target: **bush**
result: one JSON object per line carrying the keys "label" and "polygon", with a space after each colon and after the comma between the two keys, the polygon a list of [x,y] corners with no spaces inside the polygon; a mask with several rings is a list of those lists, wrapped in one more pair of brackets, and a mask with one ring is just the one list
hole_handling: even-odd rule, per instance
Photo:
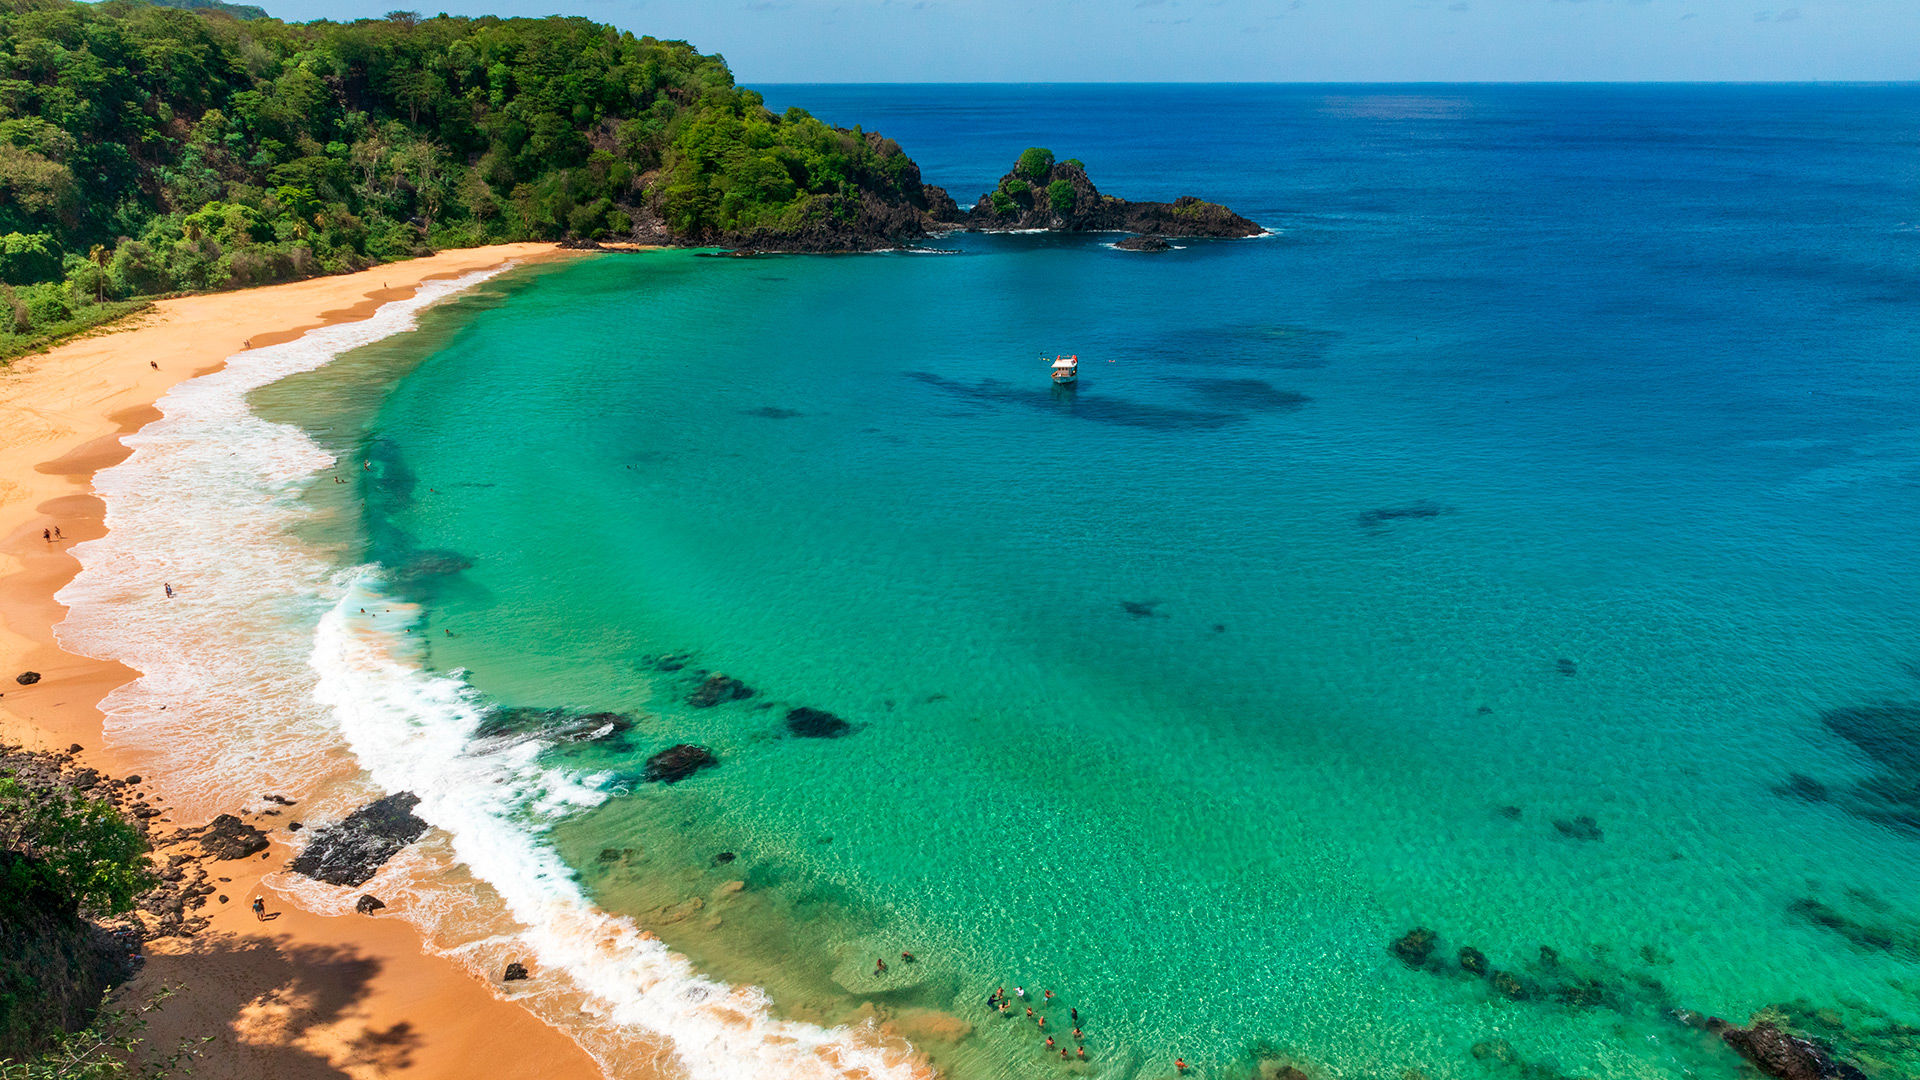
{"label": "bush", "polygon": [[62,266],[61,255],[56,241],[51,235],[44,233],[27,234],[12,232],[0,237],[0,280],[8,284],[22,285],[60,279]]}
{"label": "bush", "polygon": [[1017,200],[1022,197],[1029,195],[1032,189],[1030,184],[1026,180],[1014,177],[1003,182],[1001,189]]}
{"label": "bush", "polygon": [[1044,180],[1050,173],[1055,160],[1051,150],[1038,147],[1030,147],[1021,154],[1016,165],[1015,171],[1035,180]]}
{"label": "bush", "polygon": [[1069,212],[1073,207],[1075,200],[1075,193],[1071,184],[1064,180],[1055,180],[1048,186],[1048,196],[1053,209],[1059,213]]}
{"label": "bush", "polygon": [[990,200],[996,212],[1002,214],[1013,214],[1018,206],[1010,195],[1005,192],[997,190],[991,194]]}
{"label": "bush", "polygon": [[91,911],[120,914],[130,909],[136,896],[153,885],[155,878],[144,857],[148,847],[142,834],[110,804],[60,787],[30,792],[12,778],[0,778],[0,846],[26,855],[45,884]]}
{"label": "bush", "polygon": [[164,264],[148,244],[137,240],[124,240],[116,246],[108,271],[109,289],[118,296],[151,295],[171,291],[171,281]]}

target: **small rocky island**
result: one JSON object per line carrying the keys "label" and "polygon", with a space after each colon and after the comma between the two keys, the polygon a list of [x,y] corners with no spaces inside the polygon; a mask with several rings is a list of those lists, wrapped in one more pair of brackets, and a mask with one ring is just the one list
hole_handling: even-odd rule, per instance
{"label": "small rocky island", "polygon": [[[1127,232],[1143,237],[1197,237],[1240,238],[1265,234],[1265,229],[1222,205],[1188,195],[1171,202],[1134,202],[1101,193],[1089,179],[1083,164],[1075,158],[1057,162],[1051,151],[1037,147],[1026,150],[993,190],[983,194],[966,215],[964,228],[974,231],[1041,230],[1060,232]],[[1165,241],[1157,245],[1147,242],[1131,247],[1136,250],[1163,250]]]}
{"label": "small rocky island", "polygon": [[[1135,202],[1099,192],[1078,159],[1057,161],[1049,149],[1029,147],[993,190],[984,193],[970,209],[963,210],[944,188],[923,182],[916,164],[891,141],[871,133],[863,134],[874,160],[893,164],[857,178],[853,191],[829,198],[822,195],[779,226],[742,230],[671,230],[660,216],[636,207],[634,240],[654,244],[729,247],[736,254],[791,252],[828,253],[885,250],[909,246],[926,238],[956,232],[1040,231],[1070,233],[1131,233],[1117,245],[1128,251],[1165,251],[1168,237],[1242,238],[1266,234],[1262,227],[1222,205],[1188,195],[1169,202]],[[594,241],[579,241],[577,246],[596,247]]]}

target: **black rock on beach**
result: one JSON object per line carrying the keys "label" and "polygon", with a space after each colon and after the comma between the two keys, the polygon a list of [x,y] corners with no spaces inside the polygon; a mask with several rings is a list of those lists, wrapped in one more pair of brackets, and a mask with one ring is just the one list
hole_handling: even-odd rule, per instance
{"label": "black rock on beach", "polygon": [[356,886],[368,881],[387,860],[428,831],[428,823],[411,813],[419,801],[417,796],[404,792],[388,796],[358,809],[338,823],[314,830],[314,839],[289,866],[294,871],[330,884]]}

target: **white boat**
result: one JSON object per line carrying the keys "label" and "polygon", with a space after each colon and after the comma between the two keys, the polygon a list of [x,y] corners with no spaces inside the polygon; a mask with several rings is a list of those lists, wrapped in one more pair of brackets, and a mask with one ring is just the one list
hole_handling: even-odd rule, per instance
{"label": "white boat", "polygon": [[1078,359],[1077,355],[1067,356],[1056,355],[1051,364],[1053,382],[1057,385],[1067,385],[1074,384],[1077,380]]}

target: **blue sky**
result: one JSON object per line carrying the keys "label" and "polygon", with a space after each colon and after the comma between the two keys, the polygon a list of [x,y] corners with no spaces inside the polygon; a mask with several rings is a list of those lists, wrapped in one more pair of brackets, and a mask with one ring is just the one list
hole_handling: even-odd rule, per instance
{"label": "blue sky", "polygon": [[289,19],[370,17],[404,4],[459,14],[580,14],[640,33],[689,40],[703,51],[724,53],[741,82],[1018,81],[1912,80],[1920,77],[1920,0],[451,0],[262,0],[271,13]]}

